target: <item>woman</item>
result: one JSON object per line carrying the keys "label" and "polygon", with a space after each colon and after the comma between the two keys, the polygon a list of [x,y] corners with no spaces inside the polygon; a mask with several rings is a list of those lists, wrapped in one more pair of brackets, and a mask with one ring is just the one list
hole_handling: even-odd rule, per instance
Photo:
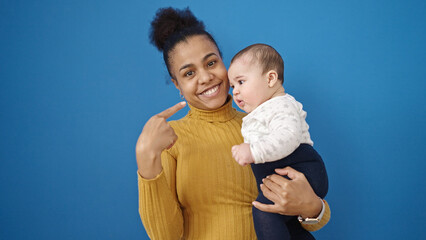
{"label": "woman", "polygon": [[[188,9],[182,11],[170,8],[159,10],[152,23],[151,40],[163,54],[167,68],[174,84],[189,104],[190,110],[184,118],[167,123],[166,119],[184,107],[185,103],[180,103],[152,117],[145,125],[136,145],[136,155],[138,167],[139,207],[141,218],[147,232],[151,239],[256,239],[252,218],[252,202],[256,198],[258,190],[250,166],[242,167],[232,159],[231,147],[243,141],[240,130],[243,114],[232,108],[232,99],[228,96],[229,86],[226,69],[222,61],[221,54],[213,37],[205,31],[203,23],[197,20]],[[254,202],[254,206],[264,211],[290,215],[299,215],[303,218],[318,216],[324,208],[325,213],[320,222],[309,226],[314,231],[327,224],[330,210],[315,194],[303,174],[289,168],[277,170],[280,175],[287,175],[292,181],[278,175],[273,175],[266,179],[261,187],[265,196],[276,204],[270,205]],[[305,231],[297,221],[301,233]]]}

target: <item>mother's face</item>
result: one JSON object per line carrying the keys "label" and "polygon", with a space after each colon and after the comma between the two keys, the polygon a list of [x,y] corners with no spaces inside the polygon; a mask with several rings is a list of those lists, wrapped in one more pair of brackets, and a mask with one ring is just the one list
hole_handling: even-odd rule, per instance
{"label": "mother's face", "polygon": [[225,102],[228,95],[229,85],[226,68],[223,63],[216,45],[205,35],[197,35],[189,38],[185,41],[179,42],[169,54],[170,60],[170,69],[175,79],[172,79],[175,85],[181,92],[189,104],[197,108],[207,110],[213,110],[221,107]]}

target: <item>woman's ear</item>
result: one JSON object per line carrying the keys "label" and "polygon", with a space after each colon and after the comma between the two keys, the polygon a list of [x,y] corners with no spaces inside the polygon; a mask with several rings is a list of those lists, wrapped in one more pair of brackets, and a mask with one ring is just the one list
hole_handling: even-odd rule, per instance
{"label": "woman's ear", "polygon": [[180,97],[180,98],[184,100],[184,97],[181,90],[177,80],[176,80],[172,78],[171,79],[174,84],[176,88],[177,89],[178,89]]}
{"label": "woman's ear", "polygon": [[174,84],[176,88],[180,91],[179,85],[177,81],[178,80],[176,80],[173,78],[171,78],[171,80]]}
{"label": "woman's ear", "polygon": [[266,77],[267,75],[268,85],[270,87],[274,87],[276,83],[280,80],[278,80],[278,75],[276,71],[274,70],[270,70],[272,71],[267,72]]}

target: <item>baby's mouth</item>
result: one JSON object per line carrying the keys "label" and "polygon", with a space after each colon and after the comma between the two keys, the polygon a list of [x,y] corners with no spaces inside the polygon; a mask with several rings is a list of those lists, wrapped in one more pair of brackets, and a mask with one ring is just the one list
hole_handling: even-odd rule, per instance
{"label": "baby's mouth", "polygon": [[243,107],[244,105],[244,101],[242,100],[235,100],[237,101],[237,104],[239,107]]}

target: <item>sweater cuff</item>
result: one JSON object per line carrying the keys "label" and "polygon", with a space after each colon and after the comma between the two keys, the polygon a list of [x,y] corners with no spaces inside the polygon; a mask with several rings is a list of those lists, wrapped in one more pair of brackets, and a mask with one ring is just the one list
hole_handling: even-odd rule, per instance
{"label": "sweater cuff", "polygon": [[151,179],[146,179],[142,177],[138,171],[137,170],[138,180],[139,182],[145,184],[152,184],[158,181],[158,179],[162,178],[164,175],[164,170],[162,170],[157,176]]}
{"label": "sweater cuff", "polygon": [[331,216],[331,211],[327,201],[323,200],[322,200],[324,204],[325,208],[323,209],[324,211],[323,215],[320,221],[316,224],[301,224],[304,229],[311,232],[316,231],[320,229],[326,225],[329,221]]}

